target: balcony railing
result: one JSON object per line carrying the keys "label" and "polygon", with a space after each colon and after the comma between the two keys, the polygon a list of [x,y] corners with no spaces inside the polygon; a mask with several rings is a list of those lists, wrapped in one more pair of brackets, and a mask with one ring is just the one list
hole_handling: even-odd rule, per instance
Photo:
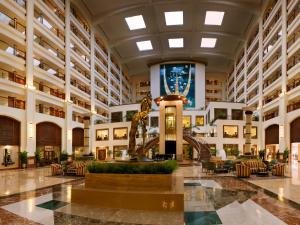
{"label": "balcony railing", "polygon": [[263,85],[263,89],[267,88],[269,86],[274,83],[277,79],[281,77],[281,71],[278,71],[268,79],[264,81]]}
{"label": "balcony railing", "polygon": [[293,89],[298,87],[299,85],[300,87],[300,79],[298,76],[298,78],[288,82],[287,87],[287,91],[289,91]]}
{"label": "balcony railing", "polygon": [[108,104],[108,102],[105,98],[101,97],[98,93],[95,93],[95,98],[101,102],[106,105]]}
{"label": "balcony railing", "polygon": [[27,84],[26,83],[26,78],[24,76],[20,75],[15,72],[11,72],[4,69],[0,68],[0,76],[3,80],[4,79],[23,85]]}
{"label": "balcony railing", "polygon": [[294,8],[289,14],[288,16],[287,23],[288,26],[293,23],[293,22],[298,15],[300,14],[300,10],[299,3],[298,4],[298,8],[297,6],[295,7]]}
{"label": "balcony railing", "polygon": [[61,118],[65,118],[65,112],[62,110],[57,108],[45,106],[43,104],[39,104],[37,105],[36,106],[36,112],[45,114]]}
{"label": "balcony railing", "polygon": [[71,30],[74,34],[74,35],[78,37],[83,44],[89,49],[90,49],[90,45],[89,41],[85,38],[84,38],[82,34],[81,35],[76,26],[72,24],[71,25]]}
{"label": "balcony railing", "polygon": [[290,70],[292,68],[300,62],[300,49],[297,53],[292,56],[288,58],[287,69],[288,70]]}
{"label": "balcony railing", "polygon": [[287,112],[290,112],[295,110],[300,109],[300,100],[297,101],[292,103],[290,103],[287,107]]}
{"label": "balcony railing", "polygon": [[84,123],[84,117],[73,114],[72,116],[72,120],[76,122],[83,123]]}
{"label": "balcony railing", "polygon": [[56,4],[55,5],[52,1],[46,0],[42,0],[50,9],[51,7],[51,9],[62,22],[64,22],[65,18],[64,13],[59,10]]}
{"label": "balcony railing", "polygon": [[19,49],[18,49],[16,45],[10,44],[2,40],[0,40],[1,49],[8,53],[8,54],[21,58],[25,60],[26,56],[26,55],[25,51],[23,51]]}
{"label": "balcony railing", "polygon": [[17,21],[17,18],[13,18],[6,14],[4,13],[6,12],[0,12],[0,20],[1,22],[6,24],[10,26],[15,29],[21,33],[25,34],[26,30],[26,27]]}
{"label": "balcony railing", "polygon": [[45,17],[41,12],[39,12],[35,11],[35,18],[46,28],[50,31],[61,40],[64,41],[64,33],[59,30],[59,29],[54,27]]}
{"label": "balcony railing", "polygon": [[89,34],[90,34],[90,27],[89,27],[87,22],[79,16],[75,9],[72,7],[71,8],[71,12],[72,14],[80,24],[85,31]]}
{"label": "balcony railing", "polygon": [[50,66],[41,60],[35,59],[34,60],[34,65],[45,71],[50,74],[55,76],[60,79],[64,81],[65,80],[65,76],[62,72],[61,73],[59,69],[56,69]]}
{"label": "balcony railing", "polygon": [[24,8],[26,8],[26,0],[12,0]]}
{"label": "balcony railing", "polygon": [[62,53],[56,48],[54,47],[56,46],[51,43],[47,42],[43,37],[35,35],[36,36],[35,41],[37,43],[44,48],[54,56],[55,56],[62,60],[63,61],[65,61],[65,57],[63,53]]}
{"label": "balcony railing", "polygon": [[266,113],[263,118],[265,122],[266,121],[269,120],[278,116],[278,114],[279,116],[278,111],[272,111],[274,112]]}
{"label": "balcony railing", "polygon": [[263,68],[263,72],[265,72],[278,60],[281,56],[281,51],[277,52],[273,55],[271,59],[270,59],[265,63]]}
{"label": "balcony railing", "polygon": [[71,100],[72,100],[74,104],[86,109],[90,110],[91,109],[91,105],[89,105],[89,104],[85,102],[80,100],[73,96],[71,96]]}
{"label": "balcony railing", "polygon": [[52,88],[46,85],[41,82],[38,82],[34,81],[34,85],[36,88],[36,89],[40,91],[51,95],[62,99],[65,99],[65,94],[61,91],[57,89]]}
{"label": "balcony railing", "polygon": [[78,82],[77,80],[73,79],[72,78],[70,83],[77,88],[82,91],[89,95],[91,94],[91,90],[87,87],[79,83]]}
{"label": "balcony railing", "polygon": [[291,34],[288,38],[287,47],[290,48],[300,37],[300,27],[298,30]]}
{"label": "balcony railing", "polygon": [[9,107],[21,109],[25,109],[25,101],[17,99],[18,98],[7,96],[9,97],[1,96],[0,97],[0,105],[7,106]]}
{"label": "balcony railing", "polygon": [[84,70],[82,69],[73,62],[71,63],[74,64],[70,66],[73,68],[78,72],[83,75],[83,76],[89,80],[90,80],[90,74]]}
{"label": "balcony railing", "polygon": [[78,54],[80,58],[82,58],[85,62],[90,63],[90,58],[86,55],[83,54],[79,49],[80,48],[75,47],[77,46],[73,44],[74,47],[72,47],[72,50]]}
{"label": "balcony railing", "polygon": [[272,94],[264,98],[263,103],[263,105],[265,105],[278,98],[281,92],[282,91],[278,90],[272,93]]}

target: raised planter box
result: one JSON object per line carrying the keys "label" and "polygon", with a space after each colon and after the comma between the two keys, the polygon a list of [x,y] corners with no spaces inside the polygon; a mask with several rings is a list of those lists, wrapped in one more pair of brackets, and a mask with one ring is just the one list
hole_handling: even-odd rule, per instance
{"label": "raised planter box", "polygon": [[86,173],[86,182],[85,187],[79,188],[72,188],[72,195],[71,202],[74,203],[92,205],[105,208],[119,208],[124,209],[145,210],[158,211],[162,210],[169,211],[176,211],[183,212],[184,208],[184,190],[182,177],[175,176],[171,174],[116,174]]}
{"label": "raised planter box", "polygon": [[174,176],[171,174],[117,174],[95,173],[86,173],[85,187],[88,188],[105,189],[109,190],[132,191],[153,191],[157,192],[162,191],[171,191],[173,183]]}

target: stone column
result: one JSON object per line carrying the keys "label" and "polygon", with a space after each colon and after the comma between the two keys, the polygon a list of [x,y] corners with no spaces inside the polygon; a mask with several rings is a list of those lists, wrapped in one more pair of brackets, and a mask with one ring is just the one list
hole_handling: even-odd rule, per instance
{"label": "stone column", "polygon": [[246,123],[245,130],[246,130],[245,135],[245,149],[244,154],[252,154],[251,149],[251,135],[252,121],[252,117],[253,111],[249,110],[245,110],[246,119]]}
{"label": "stone column", "polygon": [[[34,36],[33,29],[34,7],[35,0],[27,1],[26,6],[26,45],[26,124],[27,130],[26,141],[26,145],[25,149],[21,149],[21,151],[25,150],[28,151],[28,155],[30,159],[34,158],[34,154],[36,149],[36,139],[35,108],[35,95],[34,78],[33,73],[34,75],[33,56],[33,40]],[[29,159],[28,166],[31,167],[33,162]]]}
{"label": "stone column", "polygon": [[90,131],[90,116],[85,116],[84,119],[84,154],[89,154],[91,152],[90,149],[90,134],[89,129]]}

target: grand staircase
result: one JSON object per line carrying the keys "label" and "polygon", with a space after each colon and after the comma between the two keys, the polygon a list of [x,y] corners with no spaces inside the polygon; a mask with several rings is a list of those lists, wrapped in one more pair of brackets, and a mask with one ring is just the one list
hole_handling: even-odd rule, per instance
{"label": "grand staircase", "polygon": [[[193,137],[190,132],[189,132],[185,130],[183,135],[183,139],[187,142],[196,150],[197,154],[197,159],[198,161],[203,160],[209,160],[211,156],[210,150],[210,146],[202,139]],[[155,137],[146,142],[144,149],[145,152],[149,150],[153,147],[159,143],[159,137]],[[138,152],[139,152],[143,151],[143,150],[142,146],[140,146],[135,150]]]}

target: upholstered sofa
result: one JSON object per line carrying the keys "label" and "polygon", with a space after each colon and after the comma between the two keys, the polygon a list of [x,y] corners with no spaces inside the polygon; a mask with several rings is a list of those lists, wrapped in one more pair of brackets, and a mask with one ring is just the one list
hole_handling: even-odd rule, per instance
{"label": "upholstered sofa", "polygon": [[251,167],[244,162],[242,162],[237,164],[236,165],[236,173],[237,177],[250,177],[251,172],[250,168]]}
{"label": "upholstered sofa", "polygon": [[62,165],[58,164],[51,164],[51,175],[54,176],[58,175],[62,175],[64,174],[63,172]]}
{"label": "upholstered sofa", "polygon": [[260,172],[267,171],[267,167],[261,160],[251,159],[252,160],[248,160],[244,162],[250,167],[250,170],[251,174],[256,174],[254,173]]}
{"label": "upholstered sofa", "polygon": [[86,164],[86,162],[80,161],[73,161],[72,164],[68,165],[66,171],[67,174],[73,174],[77,176],[85,176]]}
{"label": "upholstered sofa", "polygon": [[272,168],[272,175],[277,176],[284,176],[285,168],[285,164],[281,163],[277,163],[279,164],[275,164]]}

